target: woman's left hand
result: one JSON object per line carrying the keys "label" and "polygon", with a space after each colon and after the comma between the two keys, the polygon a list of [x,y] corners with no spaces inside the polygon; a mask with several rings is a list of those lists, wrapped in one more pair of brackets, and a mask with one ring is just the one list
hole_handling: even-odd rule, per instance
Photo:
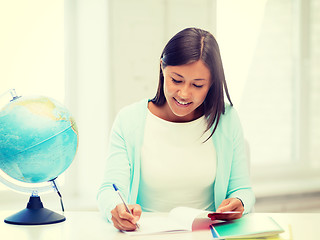
{"label": "woman's left hand", "polygon": [[216,211],[218,213],[233,211],[239,212],[237,213],[229,214],[224,216],[222,215],[218,217],[216,216],[211,220],[232,220],[236,219],[241,218],[242,214],[243,214],[244,208],[241,201],[239,199],[235,198],[230,198],[223,200],[221,204]]}

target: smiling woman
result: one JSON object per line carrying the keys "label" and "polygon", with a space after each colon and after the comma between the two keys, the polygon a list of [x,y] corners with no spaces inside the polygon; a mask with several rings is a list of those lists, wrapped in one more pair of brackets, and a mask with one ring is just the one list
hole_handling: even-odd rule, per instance
{"label": "smiling woman", "polygon": [[[104,178],[98,194],[99,207],[104,217],[113,223],[115,227],[121,230],[132,230],[136,228],[136,223],[139,219],[142,211],[155,211],[166,212],[179,205],[220,212],[229,211],[238,212],[224,219],[236,219],[251,211],[255,199],[250,183],[244,142],[240,122],[229,96],[225,79],[218,45],[212,34],[207,31],[197,28],[186,28],[171,38],[165,47],[160,58],[160,70],[158,87],[156,95],[152,100],[145,99],[126,107],[119,112],[111,131],[107,161],[107,167],[104,173]],[[117,185],[130,204],[129,207],[132,214],[128,213],[125,207],[113,193],[113,184]],[[230,104],[224,102],[225,93]]]}

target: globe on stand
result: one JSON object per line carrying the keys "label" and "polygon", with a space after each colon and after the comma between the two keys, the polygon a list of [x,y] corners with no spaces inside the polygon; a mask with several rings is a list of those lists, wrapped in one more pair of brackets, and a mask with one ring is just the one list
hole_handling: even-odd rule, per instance
{"label": "globe on stand", "polygon": [[48,209],[44,208],[38,193],[53,189],[57,191],[61,200],[61,195],[54,180],[69,167],[75,156],[78,145],[78,132],[76,124],[69,111],[62,105],[56,101],[50,98],[41,96],[18,97],[12,89],[11,92],[13,99],[0,110],[0,180],[8,187],[21,192],[27,192],[31,193],[27,207],[21,211],[5,219],[6,223],[22,225],[33,225],[50,224],[65,221],[65,217]]}

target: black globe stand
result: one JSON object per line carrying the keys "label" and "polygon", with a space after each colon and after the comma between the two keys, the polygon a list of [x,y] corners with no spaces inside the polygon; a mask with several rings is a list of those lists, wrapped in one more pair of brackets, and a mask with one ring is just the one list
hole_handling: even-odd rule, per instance
{"label": "black globe stand", "polygon": [[17,225],[39,225],[52,224],[62,222],[66,220],[66,218],[62,215],[54,212],[48,209],[44,208],[39,196],[33,196],[33,194],[30,198],[26,208],[20,211],[19,212],[8,217],[4,220],[5,223]]}

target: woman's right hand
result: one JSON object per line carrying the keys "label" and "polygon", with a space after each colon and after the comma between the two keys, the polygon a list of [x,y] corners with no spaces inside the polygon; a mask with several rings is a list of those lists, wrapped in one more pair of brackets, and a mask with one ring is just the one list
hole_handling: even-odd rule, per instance
{"label": "woman's right hand", "polygon": [[124,204],[118,204],[111,212],[112,216],[111,221],[112,219],[113,224],[117,229],[122,230],[128,231],[137,229],[136,228],[136,224],[140,218],[142,211],[140,205],[137,204],[129,205],[128,206],[132,213],[132,215],[128,213]]}

